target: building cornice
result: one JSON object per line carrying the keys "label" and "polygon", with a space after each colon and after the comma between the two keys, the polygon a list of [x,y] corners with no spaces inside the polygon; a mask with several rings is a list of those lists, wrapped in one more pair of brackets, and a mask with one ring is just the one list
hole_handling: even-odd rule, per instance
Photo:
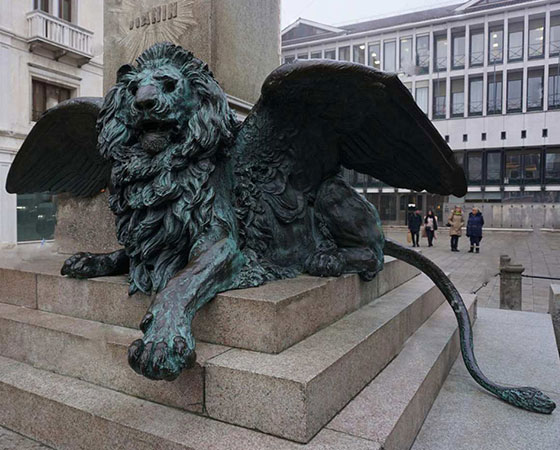
{"label": "building cornice", "polygon": [[560,0],[540,0],[536,1],[531,1],[529,5],[525,3],[510,5],[496,6],[495,8],[462,13],[455,15],[451,15],[438,18],[415,22],[411,22],[394,26],[369,30],[357,33],[346,32],[347,34],[312,40],[305,42],[300,42],[293,44],[287,44],[282,46],[282,51],[286,51],[309,47],[334,42],[351,40],[357,38],[372,36],[404,30],[425,27],[452,22],[463,21],[482,16],[497,14],[514,10],[524,10],[541,6],[545,6],[548,4],[558,4]]}

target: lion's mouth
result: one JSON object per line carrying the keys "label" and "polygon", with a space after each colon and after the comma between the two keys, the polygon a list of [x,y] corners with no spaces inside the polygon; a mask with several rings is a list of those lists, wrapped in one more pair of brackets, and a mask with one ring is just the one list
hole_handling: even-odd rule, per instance
{"label": "lion's mouth", "polygon": [[151,154],[155,154],[164,150],[174,139],[174,132],[178,125],[177,121],[171,120],[162,120],[146,119],[140,121],[137,127],[138,139],[144,150]]}

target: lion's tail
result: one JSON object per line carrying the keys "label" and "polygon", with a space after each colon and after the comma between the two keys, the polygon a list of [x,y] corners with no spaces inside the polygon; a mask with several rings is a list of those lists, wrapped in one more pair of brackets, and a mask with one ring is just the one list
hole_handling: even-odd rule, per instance
{"label": "lion's tail", "polygon": [[471,324],[468,312],[459,293],[451,281],[437,265],[416,251],[406,248],[393,241],[386,239],[384,249],[384,253],[402,260],[416,267],[426,274],[435,284],[439,288],[454,311],[459,326],[461,351],[466,368],[477,383],[506,402],[518,407],[535,412],[549,414],[555,409],[556,405],[550,398],[540,391],[531,387],[503,387],[492,382],[482,373],[475,359],[473,348],[473,337]]}

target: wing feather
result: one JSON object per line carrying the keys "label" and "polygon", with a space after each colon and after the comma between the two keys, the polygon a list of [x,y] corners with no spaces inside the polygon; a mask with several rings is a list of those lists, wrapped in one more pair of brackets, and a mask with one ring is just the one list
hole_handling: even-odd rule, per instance
{"label": "wing feather", "polygon": [[281,154],[289,150],[294,160],[293,173],[307,173],[306,181],[310,190],[327,177],[339,172],[341,166],[370,175],[392,186],[447,195],[463,196],[466,192],[466,182],[463,170],[456,164],[452,151],[434,126],[419,108],[406,88],[394,74],[388,74],[366,66],[346,62],[309,60],[281,66],[270,74],[263,85],[261,97],[246,120],[240,133],[242,152],[257,159],[273,152]]}
{"label": "wing feather", "polygon": [[76,98],[61,103],[47,111],[40,119],[28,135],[11,166],[7,179],[6,188],[8,192],[20,194],[38,192],[60,193],[67,192],[79,197],[93,196],[109,185],[110,165],[97,151],[97,140],[96,121],[104,98]]}

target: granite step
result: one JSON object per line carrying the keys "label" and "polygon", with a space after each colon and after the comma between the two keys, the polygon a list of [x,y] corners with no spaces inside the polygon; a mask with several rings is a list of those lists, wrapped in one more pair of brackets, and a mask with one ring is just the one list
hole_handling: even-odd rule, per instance
{"label": "granite step", "polygon": [[444,302],[442,294],[425,275],[413,279],[277,355],[232,349],[206,361],[205,407],[210,417],[299,442],[307,442],[320,430],[398,354],[406,341]]}
{"label": "granite step", "polygon": [[46,312],[17,306],[0,303],[0,355],[29,364],[35,367],[84,380],[132,395],[186,410],[202,413],[204,397],[204,362],[230,348],[201,342],[197,348],[197,364],[193,369],[183,372],[175,382],[155,382],[138,375],[127,364],[127,349],[129,344],[143,335],[140,331]]}
{"label": "granite step", "polygon": [[[377,442],[385,450],[402,450],[410,448],[460,352],[459,332],[455,316],[447,303],[441,306],[408,340],[398,356],[329,423],[326,428]],[[462,295],[473,323],[476,318],[476,295]]]}
{"label": "granite step", "polygon": [[109,449],[130,450],[322,450],[330,449],[345,450],[381,450],[376,444],[370,441],[330,430],[323,430],[308,444],[304,446],[285,440],[134,397],[73,378],[34,368],[29,365],[0,356],[0,425],[51,447],[61,450],[105,450]]}
{"label": "granite step", "polygon": [[[336,278],[322,278],[303,276],[290,280],[279,280],[256,288],[224,292],[199,311],[192,325],[197,339],[214,344],[270,353],[279,353],[346,315],[397,287],[419,274],[417,269],[401,261],[390,257],[385,257],[385,268],[372,282],[364,283],[355,275],[347,275]],[[136,329],[151,302],[151,298],[140,293],[128,298],[126,277],[104,277],[87,280],[79,280],[63,277],[58,274],[62,259],[61,255],[47,253],[38,262],[17,260],[8,257],[0,263],[0,302],[24,306],[58,314]]]}
{"label": "granite step", "polygon": [[[434,403],[412,447],[413,450],[460,450],[483,449],[508,450],[560,450],[560,415],[557,408],[551,415],[534,414],[499,401],[472,381],[463,363],[458,359],[451,369],[450,373]],[[550,314],[479,308],[477,322],[474,328],[474,341],[477,359],[482,369],[489,378],[504,385],[517,386],[531,386],[539,388],[558,405],[560,401],[560,361]]]}

